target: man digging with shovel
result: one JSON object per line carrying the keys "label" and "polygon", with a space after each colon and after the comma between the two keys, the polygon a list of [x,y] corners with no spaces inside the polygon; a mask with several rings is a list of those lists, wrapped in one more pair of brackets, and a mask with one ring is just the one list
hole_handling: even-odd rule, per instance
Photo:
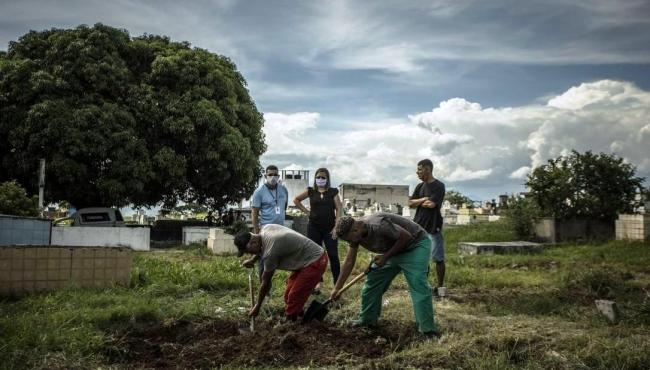
{"label": "man digging with shovel", "polygon": [[400,271],[404,273],[409,289],[419,332],[430,338],[436,338],[440,336],[434,320],[431,290],[427,278],[429,257],[432,245],[430,237],[422,227],[408,219],[394,214],[378,213],[356,221],[350,217],[341,218],[336,227],[337,236],[349,243],[348,251],[338,280],[330,296],[331,301],[337,299],[356,262],[359,244],[373,253],[381,253],[375,259],[376,268],[369,269],[361,295],[361,309],[358,320],[354,322],[355,326],[373,327],[377,325],[382,305],[382,297],[389,287],[392,281]]}
{"label": "man digging with shovel", "polygon": [[252,317],[256,317],[259,313],[262,303],[270,288],[272,277],[276,269],[292,271],[287,281],[284,295],[285,307],[285,313],[287,320],[294,321],[303,314],[303,308],[311,293],[320,280],[326,269],[328,259],[324,249],[306,237],[286,227],[273,224],[269,224],[262,227],[259,234],[253,234],[247,231],[235,235],[234,242],[238,250],[238,256],[248,253],[254,256],[243,262],[243,266],[252,268],[260,256],[264,262],[264,270],[261,280],[257,302],[248,314]]}

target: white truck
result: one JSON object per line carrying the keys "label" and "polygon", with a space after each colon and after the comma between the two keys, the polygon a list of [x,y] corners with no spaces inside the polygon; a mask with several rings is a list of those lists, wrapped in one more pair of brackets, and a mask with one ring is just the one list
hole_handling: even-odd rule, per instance
{"label": "white truck", "polygon": [[121,213],[118,209],[103,207],[94,207],[90,208],[84,208],[77,210],[77,212],[70,216],[53,221],[55,225],[66,220],[72,220],[72,226],[79,227],[123,227],[125,224]]}

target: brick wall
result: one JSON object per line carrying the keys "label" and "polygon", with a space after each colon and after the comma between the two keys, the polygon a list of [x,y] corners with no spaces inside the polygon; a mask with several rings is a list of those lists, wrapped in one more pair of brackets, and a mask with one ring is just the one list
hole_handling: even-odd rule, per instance
{"label": "brick wall", "polygon": [[105,287],[117,284],[128,285],[130,280],[131,262],[131,250],[127,248],[105,247],[69,247],[17,246],[0,246],[0,293],[19,292],[26,292],[57,289],[68,286],[91,287]]}

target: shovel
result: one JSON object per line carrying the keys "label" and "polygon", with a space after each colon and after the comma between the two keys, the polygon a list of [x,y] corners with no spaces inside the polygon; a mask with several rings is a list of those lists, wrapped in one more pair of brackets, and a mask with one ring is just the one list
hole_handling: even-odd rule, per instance
{"label": "shovel", "polygon": [[[329,311],[329,308],[328,308],[332,301],[331,299],[327,299],[325,302],[321,303],[315,300],[311,302],[311,303],[307,310],[303,316],[303,322],[307,322],[315,319],[319,321],[323,320]],[[339,295],[344,292],[357,282],[365,277],[376,265],[373,262],[364,272],[360,274],[355,277],[350,281],[339,291]]]}
{"label": "shovel", "polygon": [[[251,299],[251,308],[255,306],[255,302],[253,282],[253,270],[251,267],[251,270],[248,276],[248,280],[249,288]],[[241,328],[239,329],[240,333],[244,334],[245,333],[253,333],[254,331],[255,318],[251,316],[250,320],[250,324],[248,328]]]}

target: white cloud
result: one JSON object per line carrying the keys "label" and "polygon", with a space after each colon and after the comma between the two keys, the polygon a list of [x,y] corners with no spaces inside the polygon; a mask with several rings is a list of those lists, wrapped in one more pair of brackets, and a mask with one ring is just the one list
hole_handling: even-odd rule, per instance
{"label": "white cloud", "polygon": [[564,93],[549,100],[548,106],[564,109],[577,110],[588,108],[600,109],[615,106],[619,108],[629,105],[634,106],[640,103],[648,104],[650,101],[648,94],[638,88],[631,83],[622,81],[604,80],[590,83],[583,83],[577,87],[573,87]]}
{"label": "white cloud", "polygon": [[410,115],[401,122],[394,120],[377,121],[375,128],[368,128],[368,122],[356,128],[322,131],[319,127],[320,116],[316,113],[265,113],[268,151],[264,156],[265,161],[282,161],[310,169],[320,166],[330,167],[334,182],[407,183],[413,185],[418,181],[414,174],[416,163],[423,158],[430,158],[434,163],[434,174],[452,186],[469,188],[472,192],[489,196],[480,189],[510,189],[521,186],[522,181],[532,169],[559,155],[566,155],[572,150],[602,152],[613,152],[639,167],[639,175],[646,176],[650,173],[650,126],[648,119],[650,115],[650,92],[642,90],[628,82],[604,80],[580,85],[549,99],[547,104],[502,108],[484,108],[480,104],[460,98],[448,99],[430,111]]}
{"label": "white cloud", "polygon": [[512,172],[509,176],[509,178],[514,179],[525,179],[530,172],[531,170],[532,169],[528,166],[523,166],[518,169]]}
{"label": "white cloud", "polygon": [[317,122],[320,117],[320,113],[303,112],[293,114],[275,113],[264,113],[265,122],[263,130],[266,138],[265,141],[267,145],[267,154],[291,154],[295,153],[308,152],[312,148],[303,140],[303,135],[306,130],[315,128]]}
{"label": "white cloud", "polygon": [[[648,5],[642,1],[629,1],[622,6],[590,1],[588,6],[576,5],[574,1],[557,0],[545,5],[535,5],[527,9],[512,9],[507,2],[437,2],[433,5],[423,2],[408,3],[400,2],[374,2],[330,1],[327,6],[315,5],[305,17],[304,40],[311,50],[300,58],[305,64],[342,69],[374,69],[400,74],[426,72],[429,79],[428,63],[435,61],[455,61],[498,62],[532,64],[586,64],[647,63],[650,59],[650,50],[639,46],[648,43],[648,36],[640,36],[647,30],[650,23],[638,15],[648,12]],[[496,12],[506,13],[516,18],[485,16]],[[545,14],[541,22],[540,13]]]}
{"label": "white cloud", "polygon": [[454,182],[458,182],[470,180],[477,180],[484,179],[492,173],[492,169],[471,171],[472,170],[468,170],[462,166],[458,166],[450,175],[446,177],[446,180]]}

